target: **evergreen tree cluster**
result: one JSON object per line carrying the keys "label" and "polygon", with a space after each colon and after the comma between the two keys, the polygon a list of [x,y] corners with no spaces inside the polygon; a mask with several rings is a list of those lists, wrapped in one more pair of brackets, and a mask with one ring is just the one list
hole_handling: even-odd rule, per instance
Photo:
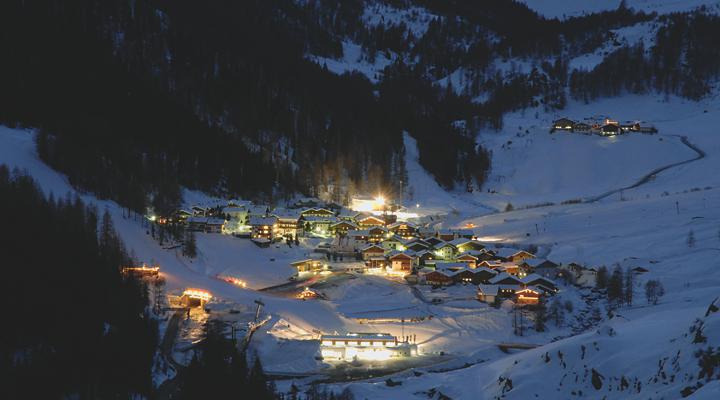
{"label": "evergreen tree cluster", "polygon": [[3,377],[0,393],[2,399],[105,398],[127,398],[138,395],[147,396],[152,390],[151,369],[157,341],[157,324],[149,317],[147,288],[143,282],[121,276],[120,267],[132,262],[115,231],[108,212],[99,218],[96,209],[87,206],[78,198],[46,198],[31,178],[17,171],[11,172],[4,166],[0,166],[0,208],[7,211],[0,237],[3,248],[4,298],[7,302],[4,308],[5,322],[0,332],[0,373]]}
{"label": "evergreen tree cluster", "polygon": [[642,42],[630,47],[622,46],[610,55],[599,65],[591,71],[576,71],[571,75],[569,84],[571,93],[574,98],[587,101],[603,96],[615,96],[625,93],[636,93],[640,94],[654,92],[677,95],[692,99],[699,99],[710,91],[710,83],[720,77],[720,50],[716,44],[717,39],[720,35],[720,16],[701,13],[674,13],[662,19],[663,24],[656,34],[653,47],[647,50]]}
{"label": "evergreen tree cluster", "polygon": [[238,351],[236,342],[225,337],[223,322],[212,320],[206,325],[204,338],[189,366],[179,374],[179,399],[216,399],[229,398],[235,396],[242,398],[262,400],[270,400],[276,398],[274,387],[265,376],[259,359],[255,360],[253,366],[249,368],[246,359],[246,355]]}

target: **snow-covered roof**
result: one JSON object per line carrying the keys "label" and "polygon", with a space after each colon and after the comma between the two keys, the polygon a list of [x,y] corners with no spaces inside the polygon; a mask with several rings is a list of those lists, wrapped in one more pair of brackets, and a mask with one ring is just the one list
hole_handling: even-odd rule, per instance
{"label": "snow-covered roof", "polygon": [[490,284],[495,284],[509,278],[519,283],[524,283],[520,279],[515,276],[511,275],[506,272],[502,272],[489,280]]}
{"label": "snow-covered roof", "polygon": [[369,341],[395,341],[396,337],[388,333],[349,333],[342,335],[321,335],[321,341],[330,340],[350,340],[354,341],[358,340]]}
{"label": "snow-covered roof", "polygon": [[248,224],[252,226],[271,225],[275,224],[277,219],[274,216],[266,217],[253,216],[249,218]]}
{"label": "snow-covered roof", "polygon": [[499,289],[499,285],[495,285],[493,284],[489,285],[485,284],[482,284],[478,285],[478,291],[483,294],[486,295],[497,296]]}

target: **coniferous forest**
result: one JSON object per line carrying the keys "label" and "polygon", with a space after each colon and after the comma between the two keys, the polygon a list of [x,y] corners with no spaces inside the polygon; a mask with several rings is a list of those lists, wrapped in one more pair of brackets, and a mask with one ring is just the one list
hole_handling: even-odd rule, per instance
{"label": "coniferous forest", "polygon": [[157,342],[156,323],[148,314],[148,297],[145,285],[137,280],[121,278],[120,267],[131,261],[121,241],[115,232],[110,216],[86,205],[78,197],[45,198],[30,177],[0,165],[0,205],[4,210],[14,210],[6,216],[0,241],[3,245],[4,295],[5,300],[3,328],[0,332],[0,371],[3,377],[0,393],[2,399],[52,399],[75,395],[79,398],[127,398],[134,394],[149,394],[151,390],[151,369]]}

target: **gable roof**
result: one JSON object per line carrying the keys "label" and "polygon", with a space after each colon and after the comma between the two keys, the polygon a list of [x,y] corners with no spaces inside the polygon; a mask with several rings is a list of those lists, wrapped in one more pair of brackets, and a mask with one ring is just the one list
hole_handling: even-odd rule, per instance
{"label": "gable roof", "polygon": [[273,216],[267,217],[251,216],[248,222],[249,225],[253,226],[270,225],[274,225],[276,222],[276,217]]}
{"label": "gable roof", "polygon": [[478,285],[478,291],[484,295],[486,295],[497,296],[499,288],[499,286],[497,285],[491,285],[482,284]]}
{"label": "gable roof", "polygon": [[401,258],[414,259],[413,255],[402,252],[396,250],[391,252],[388,255],[388,259]]}
{"label": "gable roof", "polygon": [[500,282],[506,279],[510,279],[517,282],[519,285],[519,283],[523,283],[522,280],[514,276],[509,274],[506,272],[502,272],[489,280],[490,284],[495,284]]}
{"label": "gable roof", "polygon": [[384,253],[385,249],[384,248],[377,244],[371,244],[361,249],[362,253],[363,252],[376,248],[383,251]]}

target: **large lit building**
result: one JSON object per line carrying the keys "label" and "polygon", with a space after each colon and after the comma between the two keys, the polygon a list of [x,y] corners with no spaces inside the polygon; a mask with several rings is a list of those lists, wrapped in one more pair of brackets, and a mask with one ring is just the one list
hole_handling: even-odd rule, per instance
{"label": "large lit building", "polygon": [[344,335],[321,335],[321,354],[324,360],[335,361],[374,360],[386,360],[397,357],[409,357],[417,355],[417,345],[404,341],[399,341],[397,337],[387,333],[348,333]]}

